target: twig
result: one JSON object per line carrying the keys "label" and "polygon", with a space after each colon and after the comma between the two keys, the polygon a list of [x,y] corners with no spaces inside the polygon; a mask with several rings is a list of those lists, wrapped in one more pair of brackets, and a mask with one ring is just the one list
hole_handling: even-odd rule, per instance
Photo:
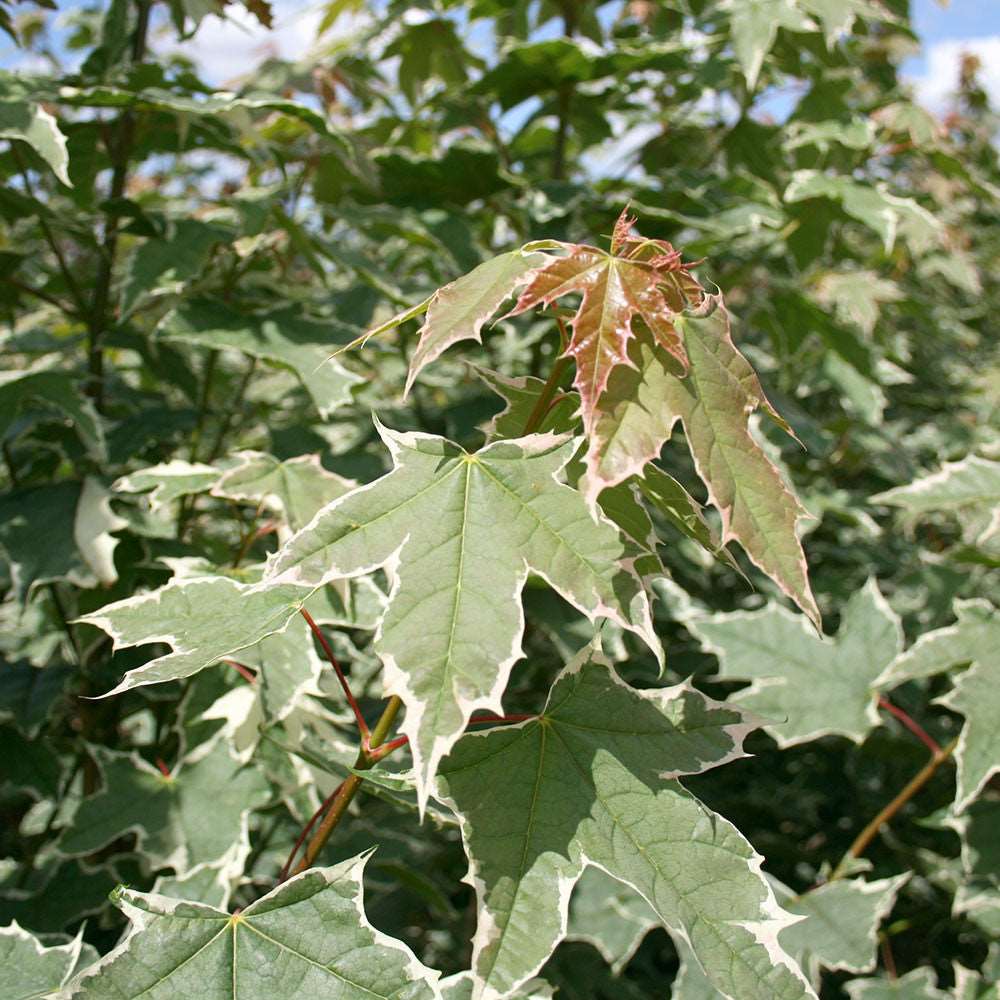
{"label": "twig", "polygon": [[[351,774],[335,792],[328,811],[319,827],[308,844],[301,860],[295,868],[295,875],[310,867],[340,821],[364,780],[359,774]],[[402,705],[401,699],[394,695],[389,701],[374,729],[368,742],[368,749],[362,748],[355,764],[355,770],[367,770],[374,764],[371,751],[378,749],[385,740]]]}
{"label": "twig", "polygon": [[9,440],[3,440],[2,445],[2,451],[8,474],[12,487],[16,489],[20,486],[20,478],[17,472],[16,465]]}
{"label": "twig", "polygon": [[277,531],[277,524],[271,520],[246,533],[232,562],[231,568],[237,568],[246,556],[253,544],[259,539]]}
{"label": "twig", "polygon": [[304,608],[300,608],[300,613],[307,623],[321,646],[328,660],[334,669],[347,700],[354,714],[361,737],[363,751],[369,748],[368,742],[370,735],[369,729],[340,664],[333,650],[325,636],[308,611]]}
{"label": "twig", "polygon": [[[514,714],[501,716],[484,716],[474,717],[469,720],[469,725],[507,723],[514,723],[536,719],[537,715],[529,714]],[[408,737],[404,735],[380,747],[368,756],[374,764],[395,750],[408,744]]]}
{"label": "twig", "polygon": [[[110,213],[106,218],[92,306],[89,312],[88,337],[88,369],[90,377],[89,391],[99,412],[103,409],[104,385],[104,356],[102,340],[110,319],[109,312],[110,294],[116,259],[119,233],[119,215]],[[121,114],[116,141],[108,151],[113,167],[108,197],[112,203],[124,197],[127,184],[129,163],[135,136],[136,118],[129,108]],[[137,0],[138,11],[130,59],[133,64],[141,62],[145,55],[150,17],[151,0]]]}
{"label": "twig", "polygon": [[[564,84],[557,90],[557,116],[558,120],[552,161],[551,174],[552,180],[564,180],[566,171],[566,151],[570,126],[569,119],[574,89],[572,84]],[[577,0],[562,0],[560,5],[563,22],[563,35],[570,39],[576,34],[577,20]]]}
{"label": "twig", "polygon": [[67,315],[72,316],[76,315],[75,310],[63,303],[55,297],[40,289],[35,288],[13,277],[7,277],[7,282],[11,287],[15,288],[24,293],[33,296],[54,306]]}
{"label": "twig", "polygon": [[230,659],[224,659],[222,662],[232,667],[251,685],[256,684],[257,680],[257,676],[245,665],[237,661]]}
{"label": "twig", "polygon": [[343,781],[330,795],[326,797],[304,827],[296,840],[290,853],[278,876],[278,885],[287,879],[292,865],[303,843],[317,822],[343,787]]}
{"label": "twig", "polygon": [[48,588],[59,619],[73,651],[77,666],[83,669],[84,663],[84,657],[77,637],[72,627],[70,619],[58,590],[58,584],[53,581],[48,584]]}
{"label": "twig", "polygon": [[[61,273],[69,291],[80,313],[87,314],[86,302],[75,279],[59,244],[47,220],[40,212],[37,217],[44,237],[56,259]],[[12,156],[16,162],[28,195],[38,201],[27,168],[20,152],[15,143],[11,142],[10,149]]]}
{"label": "twig", "polygon": [[934,753],[931,759],[905,786],[864,828],[858,835],[831,875],[829,881],[833,881],[843,876],[851,860],[861,857],[883,826],[891,821],[900,810],[927,784],[943,763],[950,758],[958,743],[957,737],[948,744]]}
{"label": "twig", "polygon": [[885,932],[879,932],[879,938],[880,948],[884,966],[889,980],[897,980],[897,972],[894,957],[891,948],[889,937]]}
{"label": "twig", "polygon": [[554,398],[558,391],[559,382],[569,363],[569,358],[561,355],[553,365],[539,397],[526,422],[522,433],[526,435],[535,432],[541,424],[548,412]]}
{"label": "twig", "polygon": [[553,180],[565,180],[566,166],[566,150],[568,142],[569,124],[569,116],[572,99],[573,90],[571,85],[562,85],[557,92],[557,128],[553,150],[551,176]]}
{"label": "twig", "polygon": [[257,358],[252,356],[249,366],[242,379],[233,398],[226,406],[222,422],[219,427],[212,447],[209,452],[206,462],[210,464],[218,458],[222,451],[225,439],[237,411],[241,409],[246,390],[255,371],[257,363]]}
{"label": "twig", "polygon": [[219,352],[216,348],[209,351],[204,371],[198,407],[198,412],[195,426],[192,432],[190,444],[190,462],[197,463],[197,452],[200,445],[208,413],[208,404],[212,380],[218,360]]}

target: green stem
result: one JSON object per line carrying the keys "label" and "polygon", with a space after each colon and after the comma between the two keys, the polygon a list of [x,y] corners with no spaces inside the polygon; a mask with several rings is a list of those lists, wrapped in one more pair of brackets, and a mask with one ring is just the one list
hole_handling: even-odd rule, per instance
{"label": "green stem", "polygon": [[[321,823],[307,845],[301,860],[295,868],[293,874],[299,874],[312,866],[316,858],[343,817],[364,780],[361,775],[351,774],[337,790]],[[357,771],[371,768],[375,762],[370,754],[384,742],[394,723],[402,704],[398,697],[393,695],[371,733],[367,746],[363,744],[354,766]]]}
{"label": "green stem", "polygon": [[[571,83],[560,87],[557,92],[557,126],[551,170],[552,180],[564,180],[566,172],[566,153],[570,125],[569,118],[574,89]],[[561,10],[564,26],[563,31],[565,38],[572,38],[576,31],[577,9],[577,0],[562,0]]]}
{"label": "green stem", "polygon": [[53,581],[47,585],[62,626],[75,656],[77,666],[82,668],[84,664],[84,658],[77,637],[73,630],[64,604],[58,590],[58,584]]}
{"label": "green stem", "polygon": [[20,480],[18,475],[12,450],[9,441],[5,440],[2,443],[2,450],[10,481],[12,487],[16,489],[20,486]]}
{"label": "green stem", "polygon": [[557,93],[557,115],[558,121],[553,152],[551,175],[553,180],[565,180],[566,168],[566,150],[568,142],[569,126],[569,116],[572,99],[572,88],[568,86],[561,86]]}
{"label": "green stem", "polygon": [[903,807],[927,784],[943,763],[950,758],[958,743],[956,738],[932,755],[929,761],[904,787],[864,828],[858,835],[831,875],[829,882],[843,877],[851,860],[861,857],[884,825],[890,822]]}
{"label": "green stem", "polygon": [[8,276],[6,279],[9,285],[25,294],[33,296],[57,308],[63,313],[68,316],[74,316],[74,310],[53,296],[41,289],[35,288],[15,278]]}
{"label": "green stem", "polygon": [[[87,314],[86,302],[55,236],[44,215],[39,213],[37,217],[39,225],[45,239],[56,259],[61,273],[72,298],[80,314]],[[16,162],[28,195],[38,201],[25,163],[15,143],[11,141],[10,148],[12,156]]]}
{"label": "green stem", "polygon": [[523,433],[525,435],[535,432],[541,424],[549,410],[555,397],[559,390],[559,383],[570,362],[568,357],[560,356],[553,365],[541,393],[524,426]]}

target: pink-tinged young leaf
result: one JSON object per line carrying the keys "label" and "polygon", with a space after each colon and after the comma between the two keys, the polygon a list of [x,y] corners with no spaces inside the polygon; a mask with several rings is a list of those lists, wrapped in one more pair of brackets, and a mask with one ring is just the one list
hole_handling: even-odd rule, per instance
{"label": "pink-tinged young leaf", "polygon": [[635,216],[628,215],[628,205],[622,211],[616,221],[613,231],[610,250],[612,254],[617,254],[622,247],[630,240],[630,233],[637,220]]}
{"label": "pink-tinged young leaf", "polygon": [[420,339],[411,360],[405,390],[407,395],[420,371],[453,344],[466,338],[481,341],[481,328],[494,314],[503,302],[538,270],[553,259],[550,255],[521,248],[484,262],[470,272],[438,290],[430,299],[424,323],[419,332]]}
{"label": "pink-tinged young leaf", "polygon": [[748,418],[755,409],[763,408],[787,430],[787,425],[771,407],[751,366],[732,344],[728,313],[720,303],[710,315],[689,314],[675,318],[690,363],[686,375],[675,360],[647,331],[640,330],[629,345],[629,365],[616,368],[598,405],[590,434],[585,473],[579,485],[592,507],[600,493],[639,473],[658,455],[677,421],[681,419],[698,472],[723,520],[722,546],[731,540],[739,541],[754,563],[767,574],[820,626],[819,615],[809,585],[804,557],[796,529],[797,523],[806,513],[749,431]]}
{"label": "pink-tinged young leaf", "polygon": [[[679,257],[666,255],[654,242],[627,239],[625,245],[631,251],[640,251],[643,256],[655,255],[648,260],[613,255],[587,245],[567,245],[568,255],[554,259],[535,274],[510,314],[515,315],[541,305],[548,305],[565,295],[576,293],[583,296],[578,311],[571,321],[572,336],[565,353],[574,359],[577,368],[574,384],[581,396],[581,414],[588,433],[593,429],[599,401],[615,368],[622,365],[632,366],[627,347],[635,332],[634,319],[640,318],[664,349],[673,355],[683,368],[687,364],[683,346],[673,323],[675,313],[661,287],[667,275],[660,271],[659,263],[666,263],[668,272],[679,269]],[[624,224],[621,218],[616,226],[614,241],[626,238],[622,229]]]}
{"label": "pink-tinged young leaf", "polygon": [[681,418],[696,468],[722,518],[722,543],[737,540],[757,567],[767,574],[811,619],[819,631],[823,630],[820,616],[808,579],[806,562],[797,531],[798,520],[808,515],[749,431],[749,415],[760,407],[773,414],[753,369],[732,343],[728,313],[721,304],[707,316],[690,315],[677,318],[691,366],[685,379],[665,380],[662,406]]}
{"label": "pink-tinged young leaf", "polygon": [[648,331],[640,330],[629,345],[629,364],[618,367],[611,375],[590,429],[585,473],[579,485],[591,507],[601,492],[622,482],[635,474],[641,475],[648,462],[656,459],[680,415],[666,401],[669,392],[684,374],[676,359],[657,343]]}

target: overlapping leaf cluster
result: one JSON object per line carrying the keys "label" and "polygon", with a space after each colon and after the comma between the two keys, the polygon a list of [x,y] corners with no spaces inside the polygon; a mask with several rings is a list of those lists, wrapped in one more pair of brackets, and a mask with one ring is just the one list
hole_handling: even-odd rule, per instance
{"label": "overlapping leaf cluster", "polygon": [[[918,105],[897,68],[915,44],[904,2],[685,0],[680,3],[326,3],[313,51],[278,54],[283,12],[267,3],[115,2],[98,10],[0,5],[0,25],[23,52],[17,72],[0,72],[0,301],[5,368],[0,377],[0,749],[0,994],[21,997],[226,996],[615,997],[993,996],[1000,983],[996,713],[998,498],[996,309],[1000,191],[995,118],[972,56],[961,63],[945,113]],[[198,56],[223,16],[250,26],[266,44],[232,76]],[[288,854],[344,781],[359,791],[307,872]],[[364,728],[393,716],[385,758],[364,755]]]}

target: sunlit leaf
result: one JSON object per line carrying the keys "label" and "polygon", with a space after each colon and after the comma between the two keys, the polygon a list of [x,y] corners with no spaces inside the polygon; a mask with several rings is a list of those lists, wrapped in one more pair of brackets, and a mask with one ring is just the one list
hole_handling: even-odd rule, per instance
{"label": "sunlit leaf", "polygon": [[[538,271],[518,299],[512,314],[552,303],[566,295],[581,294],[581,303],[570,323],[573,332],[565,351],[577,363],[574,385],[580,395],[583,420],[589,434],[594,428],[599,400],[615,367],[631,363],[627,351],[637,317],[646,326],[659,346],[672,355],[683,371],[687,358],[674,322],[675,312],[687,302],[670,301],[662,286],[665,281],[676,282],[682,294],[695,295],[700,289],[675,258],[671,247],[658,248],[666,261],[634,259],[610,253],[584,245],[566,245],[566,256],[556,258]],[[632,248],[622,235],[622,246]]]}
{"label": "sunlit leaf", "polygon": [[783,592],[796,602],[819,629],[821,619],[809,584],[805,559],[796,527],[806,512],[750,432],[748,420],[752,411],[760,407],[780,421],[764,394],[756,374],[732,343],[728,314],[722,305],[706,317],[684,315],[678,318],[690,364],[687,378],[663,382],[664,404],[681,420],[699,475],[722,519],[722,544],[737,540],[754,563],[777,583]]}
{"label": "sunlit leaf", "polygon": [[952,690],[937,700],[943,705],[963,715],[966,720],[955,751],[959,785],[954,809],[960,813],[979,794],[991,777],[1000,770],[1000,760],[996,755],[995,724],[1000,705],[1000,688],[997,684],[993,665],[1000,640],[1000,613],[986,600],[955,601],[956,624],[925,633],[890,665],[876,683],[888,690],[908,680],[936,675],[966,663],[972,666],[956,676]]}
{"label": "sunlit leaf", "polygon": [[453,344],[464,339],[480,340],[483,325],[531,274],[551,259],[547,254],[527,251],[523,248],[488,260],[467,274],[438,290],[430,300],[424,322],[419,332],[420,341],[410,361],[405,392],[410,390],[420,371]]}
{"label": "sunlit leaf", "polygon": [[128,493],[149,493],[149,504],[154,510],[181,497],[206,491],[217,482],[221,473],[220,469],[204,463],[193,463],[178,458],[168,462],[138,470],[120,478],[113,485],[114,491]]}
{"label": "sunlit leaf", "polygon": [[66,137],[59,128],[58,123],[51,113],[35,103],[10,100],[0,100],[0,138],[24,141],[43,159],[60,181],[68,187],[73,186],[67,171],[69,162]]}
{"label": "sunlit leaf", "polygon": [[385,665],[385,691],[401,696],[408,709],[402,730],[410,739],[423,804],[435,770],[476,709],[502,712],[501,697],[513,665],[520,657],[524,621],[519,597],[529,572],[536,572],[589,618],[606,617],[639,634],[656,651],[660,646],[651,629],[648,599],[636,573],[626,562],[631,548],[604,517],[593,521],[581,496],[555,478],[573,454],[574,442],[544,434],[497,442],[472,455],[441,437],[379,429],[396,465],[391,473],[335,501],[283,547],[271,562],[264,587],[313,587],[385,566],[394,578],[388,609],[377,634],[376,648]]}
{"label": "sunlit leaf", "polygon": [[755,87],[764,58],[773,46],[779,28],[800,32],[808,30],[814,25],[795,0],[729,0],[727,5],[730,11],[730,30],[736,55],[750,90]]}
{"label": "sunlit leaf", "polygon": [[137,595],[108,605],[80,620],[102,629],[113,637],[116,649],[155,642],[169,644],[174,652],[154,658],[127,673],[121,683],[107,694],[116,694],[138,686],[185,678],[283,629],[313,588],[294,585],[277,585],[264,589],[217,576],[180,579],[152,592]]}

